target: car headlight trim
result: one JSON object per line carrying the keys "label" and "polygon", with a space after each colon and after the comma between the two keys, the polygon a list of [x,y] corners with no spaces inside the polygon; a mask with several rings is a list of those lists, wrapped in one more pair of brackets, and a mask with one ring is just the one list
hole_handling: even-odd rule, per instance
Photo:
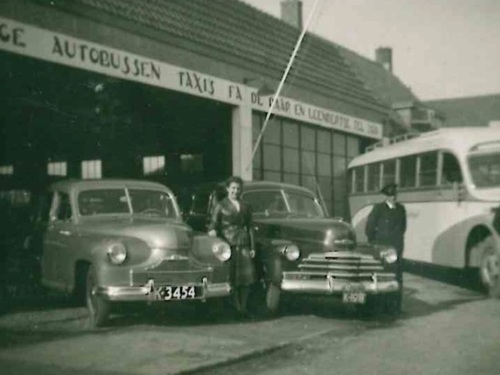
{"label": "car headlight trim", "polygon": [[224,262],[228,261],[231,257],[231,249],[229,245],[225,242],[220,241],[222,242],[218,242],[213,245],[212,250],[214,254],[217,258],[219,261]]}
{"label": "car headlight trim", "polygon": [[127,251],[126,246],[122,243],[118,242],[114,242],[108,246],[107,253],[110,260],[113,264],[120,264],[124,263],[127,258]]}
{"label": "car headlight trim", "polygon": [[300,256],[300,251],[298,247],[297,246],[292,244],[293,245],[288,245],[284,247],[283,252],[284,256],[285,255],[288,260],[293,261],[297,260]]}
{"label": "car headlight trim", "polygon": [[391,264],[396,262],[398,258],[398,256],[396,250],[393,248],[389,248],[381,251],[380,254],[381,257],[386,263]]}

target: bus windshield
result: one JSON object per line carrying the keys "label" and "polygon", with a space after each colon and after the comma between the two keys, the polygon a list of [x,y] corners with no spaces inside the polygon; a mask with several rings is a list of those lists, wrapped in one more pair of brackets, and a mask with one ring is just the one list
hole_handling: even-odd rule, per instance
{"label": "bus windshield", "polygon": [[500,152],[493,153],[486,153],[475,155],[469,157],[469,166],[473,182],[477,188],[485,188],[500,187]]}

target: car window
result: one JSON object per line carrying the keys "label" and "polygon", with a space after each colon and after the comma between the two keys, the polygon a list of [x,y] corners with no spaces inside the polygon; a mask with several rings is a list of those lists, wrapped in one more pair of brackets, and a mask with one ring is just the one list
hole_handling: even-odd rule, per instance
{"label": "car window", "polygon": [[150,216],[155,216],[173,218],[177,218],[177,213],[174,202],[174,198],[167,193],[162,191],[139,189],[129,189],[129,193],[133,212],[139,214]]}
{"label": "car window", "polygon": [[129,213],[128,201],[125,189],[94,189],[92,190],[83,191],[78,194],[78,207],[80,215],[85,216],[105,214],[116,214]]}
{"label": "car window", "polygon": [[70,203],[69,195],[65,193],[58,193],[58,204],[56,208],[55,216],[57,220],[61,220],[64,221],[69,220],[72,216],[71,204]]}
{"label": "car window", "polygon": [[288,210],[282,194],[280,190],[275,191],[256,191],[244,193],[242,197],[243,202],[249,205],[254,213],[271,213],[288,212]]}
{"label": "car window", "polygon": [[197,214],[206,214],[208,211],[208,206],[210,195],[208,192],[206,193],[202,193],[196,194],[193,198],[192,206],[191,208],[191,212]]}
{"label": "car window", "polygon": [[291,192],[285,192],[286,198],[290,207],[291,212],[297,214],[301,215],[305,215],[309,217],[324,217],[324,214],[320,206],[317,202],[313,197],[308,195]]}
{"label": "car window", "polygon": [[36,214],[36,220],[40,222],[45,222],[45,223],[49,221],[50,213],[51,208],[54,195],[54,193],[52,192],[48,192],[40,196],[40,197],[37,203]]}

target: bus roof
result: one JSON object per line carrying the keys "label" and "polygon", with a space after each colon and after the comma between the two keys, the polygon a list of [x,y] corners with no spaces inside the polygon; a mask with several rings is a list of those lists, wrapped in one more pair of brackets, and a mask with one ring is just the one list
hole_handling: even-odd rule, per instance
{"label": "bus roof", "polygon": [[500,128],[496,128],[486,127],[482,128],[474,127],[461,127],[459,128],[446,128],[421,134],[413,138],[390,144],[386,146],[379,147],[360,155],[353,159],[349,165],[350,168],[371,163],[419,153],[441,149],[454,151],[459,155],[466,153],[475,145],[482,143],[500,141]]}

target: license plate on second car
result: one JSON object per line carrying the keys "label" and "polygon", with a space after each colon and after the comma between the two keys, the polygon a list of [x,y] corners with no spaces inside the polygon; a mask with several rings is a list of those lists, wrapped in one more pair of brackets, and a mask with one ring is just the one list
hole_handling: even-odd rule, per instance
{"label": "license plate on second car", "polygon": [[346,303],[361,304],[365,303],[366,297],[366,293],[362,292],[344,292],[343,295],[343,302]]}
{"label": "license plate on second car", "polygon": [[343,303],[360,304],[364,304],[366,300],[366,294],[365,290],[362,285],[354,284],[349,284],[347,285],[346,285],[343,291],[343,295],[342,299]]}
{"label": "license plate on second car", "polygon": [[198,288],[194,286],[164,286],[159,288],[158,292],[159,299],[168,301],[171,300],[182,300],[193,299],[201,296]]}

